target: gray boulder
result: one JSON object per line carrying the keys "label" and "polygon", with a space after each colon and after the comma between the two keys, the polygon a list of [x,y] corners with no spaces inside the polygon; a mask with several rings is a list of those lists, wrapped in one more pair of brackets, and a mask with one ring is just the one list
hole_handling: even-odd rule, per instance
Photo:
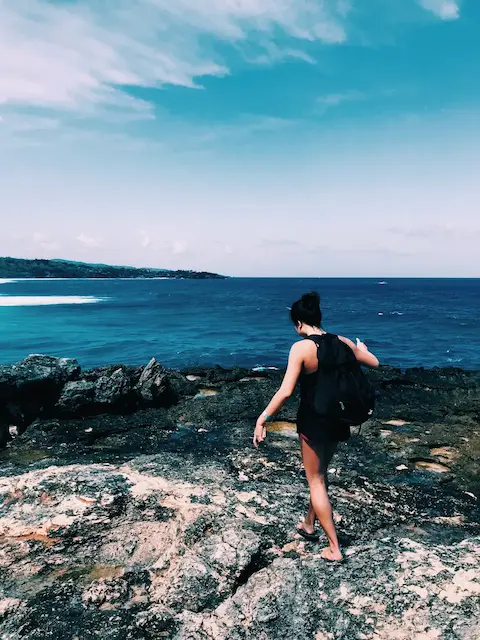
{"label": "gray boulder", "polygon": [[29,356],[19,363],[0,367],[0,420],[8,424],[14,424],[23,429],[41,414],[49,411],[55,404],[65,383],[78,378],[81,370],[76,360],[65,358],[59,358],[34,354]]}
{"label": "gray boulder", "polygon": [[98,378],[95,385],[94,399],[96,404],[114,406],[119,404],[128,397],[132,389],[128,375],[120,367],[109,376],[105,375]]}
{"label": "gray boulder", "polygon": [[98,414],[133,410],[147,406],[164,406],[166,399],[166,393],[169,388],[165,369],[153,358],[150,363],[144,368],[136,384],[124,368],[119,367],[112,371],[104,369],[90,371],[79,380],[67,382],[64,387],[55,408],[55,414],[61,417],[79,417]]}
{"label": "gray boulder", "polygon": [[16,377],[14,373],[14,365],[7,366],[0,366],[0,402],[5,402],[11,399],[14,395],[17,389],[16,381]]}
{"label": "gray boulder", "polygon": [[94,404],[95,396],[95,382],[84,380],[70,381],[65,385],[56,406],[57,412],[62,415],[75,415],[84,413]]}
{"label": "gray boulder", "polygon": [[143,371],[135,388],[137,394],[141,403],[148,405],[162,405],[168,391],[168,385],[167,374],[163,366],[158,363],[153,357]]}
{"label": "gray boulder", "polygon": [[5,422],[0,420],[0,448],[4,448],[10,439],[9,427],[8,423]]}
{"label": "gray boulder", "polygon": [[22,361],[6,369],[10,369],[18,388],[28,385],[48,382],[60,385],[64,383],[68,380],[75,379],[80,373],[80,367],[76,360],[67,358],[58,358],[51,356],[32,354]]}
{"label": "gray boulder", "polygon": [[8,401],[15,397],[21,391],[42,390],[54,388],[58,390],[65,382],[78,378],[81,370],[76,360],[72,359],[32,354],[16,364],[0,366],[0,401]]}
{"label": "gray boulder", "polygon": [[56,415],[74,417],[122,411],[129,411],[147,406],[165,406],[169,388],[166,370],[153,358],[148,365],[144,368],[136,384],[131,378],[128,371],[121,367],[112,371],[104,369],[89,371],[82,379],[68,382],[64,387],[55,408]]}

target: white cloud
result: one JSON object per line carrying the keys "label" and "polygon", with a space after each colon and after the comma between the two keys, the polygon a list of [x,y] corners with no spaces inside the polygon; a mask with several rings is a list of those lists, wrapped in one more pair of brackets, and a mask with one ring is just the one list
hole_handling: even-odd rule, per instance
{"label": "white cloud", "polygon": [[346,102],[352,102],[364,100],[366,95],[358,91],[350,91],[350,92],[330,94],[318,97],[317,100],[318,103],[327,107],[334,107]]}
{"label": "white cloud", "polygon": [[388,232],[396,236],[404,237],[405,239],[431,242],[432,240],[441,241],[448,243],[455,241],[477,240],[480,235],[480,227],[468,227],[450,223],[438,224],[410,226],[408,227],[394,226],[387,229]]}
{"label": "white cloud", "polygon": [[169,0],[150,0],[150,4],[154,5],[166,16],[172,18],[174,23],[186,25],[201,33],[208,33],[224,40],[239,41],[247,39],[252,31],[258,34],[269,34],[274,35],[275,31],[281,30],[294,38],[312,40],[316,39],[331,43],[343,42],[346,37],[344,29],[337,16],[344,15],[346,6],[344,0],[331,0],[327,3],[308,0],[201,0],[178,0],[174,3]]}
{"label": "white cloud", "polygon": [[171,251],[173,255],[179,255],[184,254],[187,252],[188,248],[187,244],[184,242],[180,241],[176,241],[172,243]]}
{"label": "white cloud", "polygon": [[459,3],[455,0],[419,0],[420,5],[425,9],[430,11],[443,20],[457,20],[460,16],[460,10]]}
{"label": "white cloud", "polygon": [[[152,108],[146,101],[128,95],[121,87],[160,87],[166,84],[195,88],[201,76],[221,76],[229,72],[222,58],[205,45],[205,36],[226,42],[232,42],[247,55],[250,43],[263,43],[264,56],[272,61],[286,55],[309,59],[307,53],[286,43],[318,40],[328,43],[341,43],[347,38],[342,22],[346,9],[345,0],[333,0],[329,3],[309,0],[151,0],[118,0],[114,3],[100,3],[95,0],[79,0],[75,3],[53,3],[46,0],[3,0],[0,6],[0,104],[59,109],[92,114],[106,108],[152,118]],[[278,43],[279,32],[287,36],[284,50]]]}
{"label": "white cloud", "polygon": [[33,235],[33,239],[34,243],[39,244],[44,243],[42,242],[48,241],[49,237],[48,235],[40,232],[35,232]]}
{"label": "white cloud", "polygon": [[147,248],[151,246],[152,242],[152,241],[149,235],[146,231],[143,230],[139,232],[140,238],[140,240],[142,248]]}
{"label": "white cloud", "polygon": [[104,246],[104,243],[102,239],[89,236],[82,232],[79,236],[75,239],[82,244],[90,248],[99,248]]}
{"label": "white cloud", "polygon": [[52,239],[52,237],[48,234],[40,232],[34,232],[32,239],[34,244],[39,247],[45,251],[50,252],[57,252],[60,248],[60,244]]}
{"label": "white cloud", "polygon": [[[212,123],[204,126],[198,125],[191,127],[187,125],[183,125],[183,135],[187,137],[190,149],[195,144],[200,145],[217,140],[228,141],[235,141],[255,135],[273,133],[296,125],[300,122],[293,119],[289,119],[267,116],[247,115],[227,123]],[[175,145],[179,145],[178,135],[175,140]]]}
{"label": "white cloud", "polygon": [[34,131],[51,131],[59,126],[59,121],[54,118],[42,116],[34,114],[25,114],[10,112],[5,112],[4,114],[0,119],[0,130],[18,133],[28,133]]}
{"label": "white cloud", "polygon": [[367,95],[358,91],[354,90],[342,93],[332,93],[317,97],[317,106],[316,111],[319,115],[323,115],[332,108],[340,107],[339,106],[346,103],[358,102],[367,99]]}

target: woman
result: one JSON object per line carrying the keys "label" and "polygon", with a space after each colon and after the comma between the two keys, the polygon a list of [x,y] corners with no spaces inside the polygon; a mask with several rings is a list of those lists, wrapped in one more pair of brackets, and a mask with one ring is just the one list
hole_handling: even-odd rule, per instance
{"label": "woman", "polygon": [[[292,394],[299,379],[300,382],[300,405],[297,417],[297,429],[299,433],[303,462],[310,491],[310,503],[308,512],[303,522],[299,524],[297,530],[299,534],[308,540],[317,541],[320,537],[315,531],[315,524],[318,520],[329,541],[329,546],[322,550],[322,558],[329,561],[342,561],[342,556],[333,520],[332,510],[327,491],[327,475],[328,467],[339,441],[347,440],[350,434],[350,429],[341,427],[330,430],[319,424],[313,406],[313,396],[318,368],[317,346],[315,340],[326,333],[322,328],[322,314],[320,308],[320,299],[317,293],[308,293],[294,303],[291,309],[291,318],[298,334],[304,338],[311,338],[294,343],[290,351],[287,370],[282,385],[257,421],[253,441],[255,447],[266,439],[266,423],[283,405]],[[359,362],[370,367],[379,367],[379,361],[357,337],[357,344],[346,338],[337,336],[350,347]],[[313,425],[316,436],[314,440],[307,438],[301,431],[311,433]]]}

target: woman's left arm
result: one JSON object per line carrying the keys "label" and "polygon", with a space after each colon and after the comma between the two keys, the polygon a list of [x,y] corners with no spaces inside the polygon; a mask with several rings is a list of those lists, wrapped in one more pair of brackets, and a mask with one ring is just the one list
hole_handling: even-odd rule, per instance
{"label": "woman's left arm", "polygon": [[281,386],[273,397],[265,410],[257,420],[253,440],[253,444],[257,449],[259,443],[264,441],[266,436],[266,420],[278,412],[285,402],[293,393],[303,366],[304,341],[301,341],[294,344],[291,348],[289,356],[287,369]]}

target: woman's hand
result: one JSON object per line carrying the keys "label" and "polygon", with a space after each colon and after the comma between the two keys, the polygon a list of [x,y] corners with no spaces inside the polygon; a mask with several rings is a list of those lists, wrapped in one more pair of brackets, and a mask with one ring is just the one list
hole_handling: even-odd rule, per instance
{"label": "woman's hand", "polygon": [[306,342],[302,341],[294,344],[291,348],[286,372],[280,388],[273,397],[263,414],[258,418],[255,429],[253,440],[253,444],[257,449],[259,444],[265,440],[266,436],[266,426],[267,418],[276,414],[286,401],[292,394],[302,369]]}
{"label": "woman's hand", "polygon": [[356,348],[360,351],[367,352],[369,351],[367,345],[364,343],[357,337],[356,340]]}
{"label": "woman's hand", "polygon": [[264,417],[260,417],[257,421],[254,433],[253,442],[255,448],[258,448],[259,443],[263,442],[266,437],[266,421]]}

